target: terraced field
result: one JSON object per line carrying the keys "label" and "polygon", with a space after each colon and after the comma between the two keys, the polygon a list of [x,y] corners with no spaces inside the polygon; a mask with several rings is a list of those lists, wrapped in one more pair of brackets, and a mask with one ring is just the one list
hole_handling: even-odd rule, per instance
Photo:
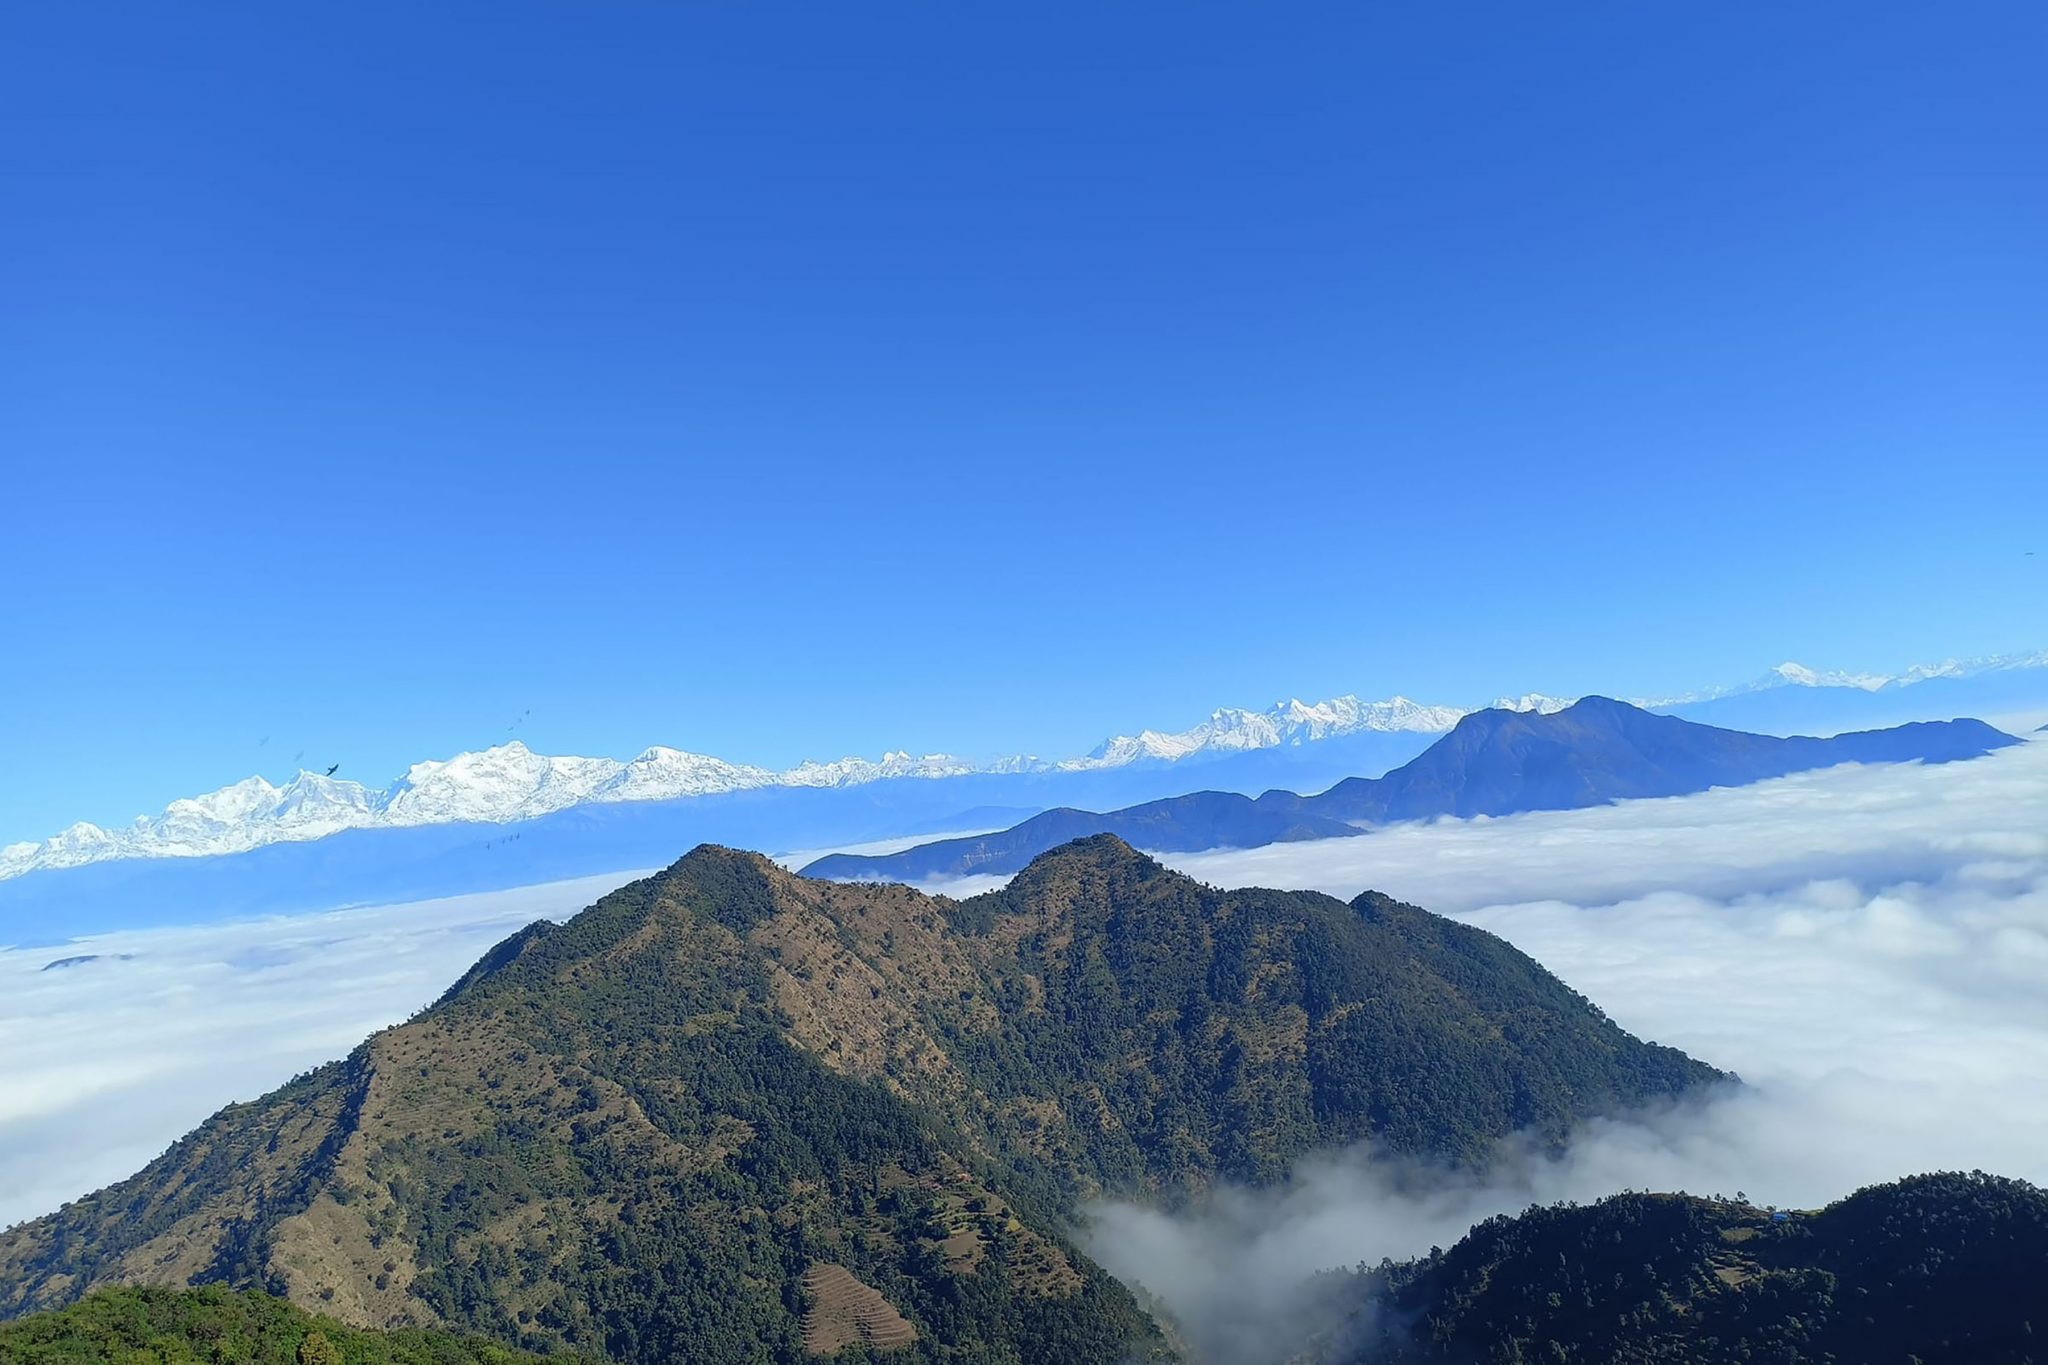
{"label": "terraced field", "polygon": [[858,1343],[878,1352],[910,1346],[917,1338],[916,1329],[875,1289],[859,1280],[845,1267],[830,1263],[815,1263],[808,1268],[801,1283],[812,1304],[803,1319],[804,1348],[814,1355],[833,1356]]}

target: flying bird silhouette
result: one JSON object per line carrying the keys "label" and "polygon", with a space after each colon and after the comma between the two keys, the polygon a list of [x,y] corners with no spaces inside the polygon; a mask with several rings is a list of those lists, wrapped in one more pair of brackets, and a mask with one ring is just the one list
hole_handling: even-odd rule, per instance
{"label": "flying bird silhouette", "polygon": [[338,769],[340,765],[338,763],[330,766],[324,774],[331,778]]}

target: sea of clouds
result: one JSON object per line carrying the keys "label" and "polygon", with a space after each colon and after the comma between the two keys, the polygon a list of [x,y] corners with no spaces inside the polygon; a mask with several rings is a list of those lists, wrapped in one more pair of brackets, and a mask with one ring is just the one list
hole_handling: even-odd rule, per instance
{"label": "sea of clouds", "polygon": [[[1367,1148],[1320,1155],[1279,1191],[1226,1190],[1176,1215],[1119,1203],[1093,1209],[1092,1250],[1113,1270],[1166,1299],[1213,1360],[1252,1361],[1272,1311],[1301,1326],[1303,1275],[1448,1246],[1479,1218],[1559,1199],[1591,1199],[1623,1188],[1745,1193],[1758,1201],[1805,1208],[1913,1171],[1977,1167],[2048,1183],[2048,767],[2048,742],[2039,741],[1964,764],[1836,768],[1739,789],[1593,809],[1403,827],[1357,838],[1167,858],[1211,884],[1310,887],[1345,896],[1373,887],[1491,930],[1536,957],[1629,1029],[1741,1074],[1747,1086],[1705,1103],[1598,1122],[1558,1159],[1509,1143],[1485,1182],[1385,1159]],[[0,1224],[32,1215],[133,1171],[221,1103],[258,1094],[429,1002],[492,942],[534,917],[562,918],[635,873],[514,891],[250,923],[111,935],[63,948],[0,950]],[[99,960],[45,971],[55,958],[89,953]]]}
{"label": "sea of clouds", "polygon": [[0,1227],[50,1211],[65,1201],[133,1173],[204,1118],[230,1101],[254,1098],[302,1071],[344,1055],[367,1036],[430,1003],[495,942],[537,918],[565,918],[636,872],[442,900],[196,927],[106,934],[55,947],[0,949]]}
{"label": "sea of clouds", "polygon": [[1736,1194],[1780,1206],[1811,1207],[1910,1172],[1977,1168],[2048,1183],[2048,741],[1945,767],[1844,767],[1744,788],[1574,812],[1416,826],[1359,838],[1167,859],[1212,884],[1312,887],[1347,896],[1374,886],[1497,933],[1546,964],[1630,1030],[1739,1073],[1748,1084],[1708,1102],[1596,1123],[1559,1159],[1511,1142],[1483,1182],[1386,1159],[1366,1146],[1306,1162],[1283,1191],[1224,1190],[1183,1214],[1113,1203],[1094,1209],[1092,1250],[1112,1270],[1167,1300],[1212,1360],[1257,1361],[1259,1348],[1314,1317],[1301,1282],[1316,1270],[1411,1256],[1451,1243],[1480,1218],[1563,1199],[1586,1201],[1626,1188]]}

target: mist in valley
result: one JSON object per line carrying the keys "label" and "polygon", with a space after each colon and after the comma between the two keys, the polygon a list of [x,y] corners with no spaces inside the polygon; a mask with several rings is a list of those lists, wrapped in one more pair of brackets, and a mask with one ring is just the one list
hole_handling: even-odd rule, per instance
{"label": "mist in valley", "polygon": [[1317,1272],[1427,1254],[1489,1216],[1562,1200],[1586,1202],[1626,1189],[1737,1195],[1783,1207],[1816,1207],[1871,1184],[1934,1169],[1981,1169],[2037,1181],[2047,1180],[2048,1042],[2048,744],[2037,743],[1981,760],[1937,767],[1846,767],[1741,789],[1578,812],[1417,826],[1364,837],[1167,859],[1212,884],[1315,887],[1346,896],[1372,885],[1507,937],[1632,1030],[1740,1074],[1744,1083],[1701,1101],[1594,1122],[1561,1154],[1504,1143],[1484,1178],[1396,1160],[1365,1146],[1304,1161],[1280,1190],[1221,1189],[1177,1212],[1112,1201],[1090,1209],[1090,1249],[1108,1268],[1163,1300],[1207,1361],[1240,1365],[1281,1358],[1311,1333],[1339,1331],[1355,1299],[1311,1280]]}

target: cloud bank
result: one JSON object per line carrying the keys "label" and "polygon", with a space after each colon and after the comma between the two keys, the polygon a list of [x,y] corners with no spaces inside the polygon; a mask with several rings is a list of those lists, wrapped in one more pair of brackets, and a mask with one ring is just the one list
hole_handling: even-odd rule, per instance
{"label": "cloud bank", "polygon": [[1867,1184],[1935,1168],[1981,1168],[2048,1183],[2048,850],[2048,742],[1944,767],[1840,768],[1742,789],[1578,812],[1420,826],[1361,838],[1168,859],[1213,884],[1315,887],[1346,895],[1373,885],[1505,936],[1594,1000],[1625,1027],[1741,1073],[1750,1085],[1709,1102],[1599,1123],[1554,1161],[1510,1143],[1487,1180],[1457,1179],[1360,1148],[1306,1162],[1282,1192],[1223,1191],[1182,1215],[1111,1203],[1095,1210],[1092,1248],[1109,1268],[1166,1299],[1211,1361],[1254,1362],[1276,1327],[1314,1320],[1300,1281],[1318,1269],[1408,1257],[1454,1241],[1479,1218],[1562,1199],[1589,1200],[1626,1188],[1735,1194],[1796,1208],[1818,1205]]}
{"label": "cloud bank", "polygon": [[51,1211],[65,1201],[131,1174],[224,1103],[263,1094],[299,1071],[344,1055],[368,1035],[431,1002],[493,943],[534,918],[563,918],[638,874],[625,873],[417,903],[191,928],[108,934],[57,947],[0,950],[0,1227]]}

